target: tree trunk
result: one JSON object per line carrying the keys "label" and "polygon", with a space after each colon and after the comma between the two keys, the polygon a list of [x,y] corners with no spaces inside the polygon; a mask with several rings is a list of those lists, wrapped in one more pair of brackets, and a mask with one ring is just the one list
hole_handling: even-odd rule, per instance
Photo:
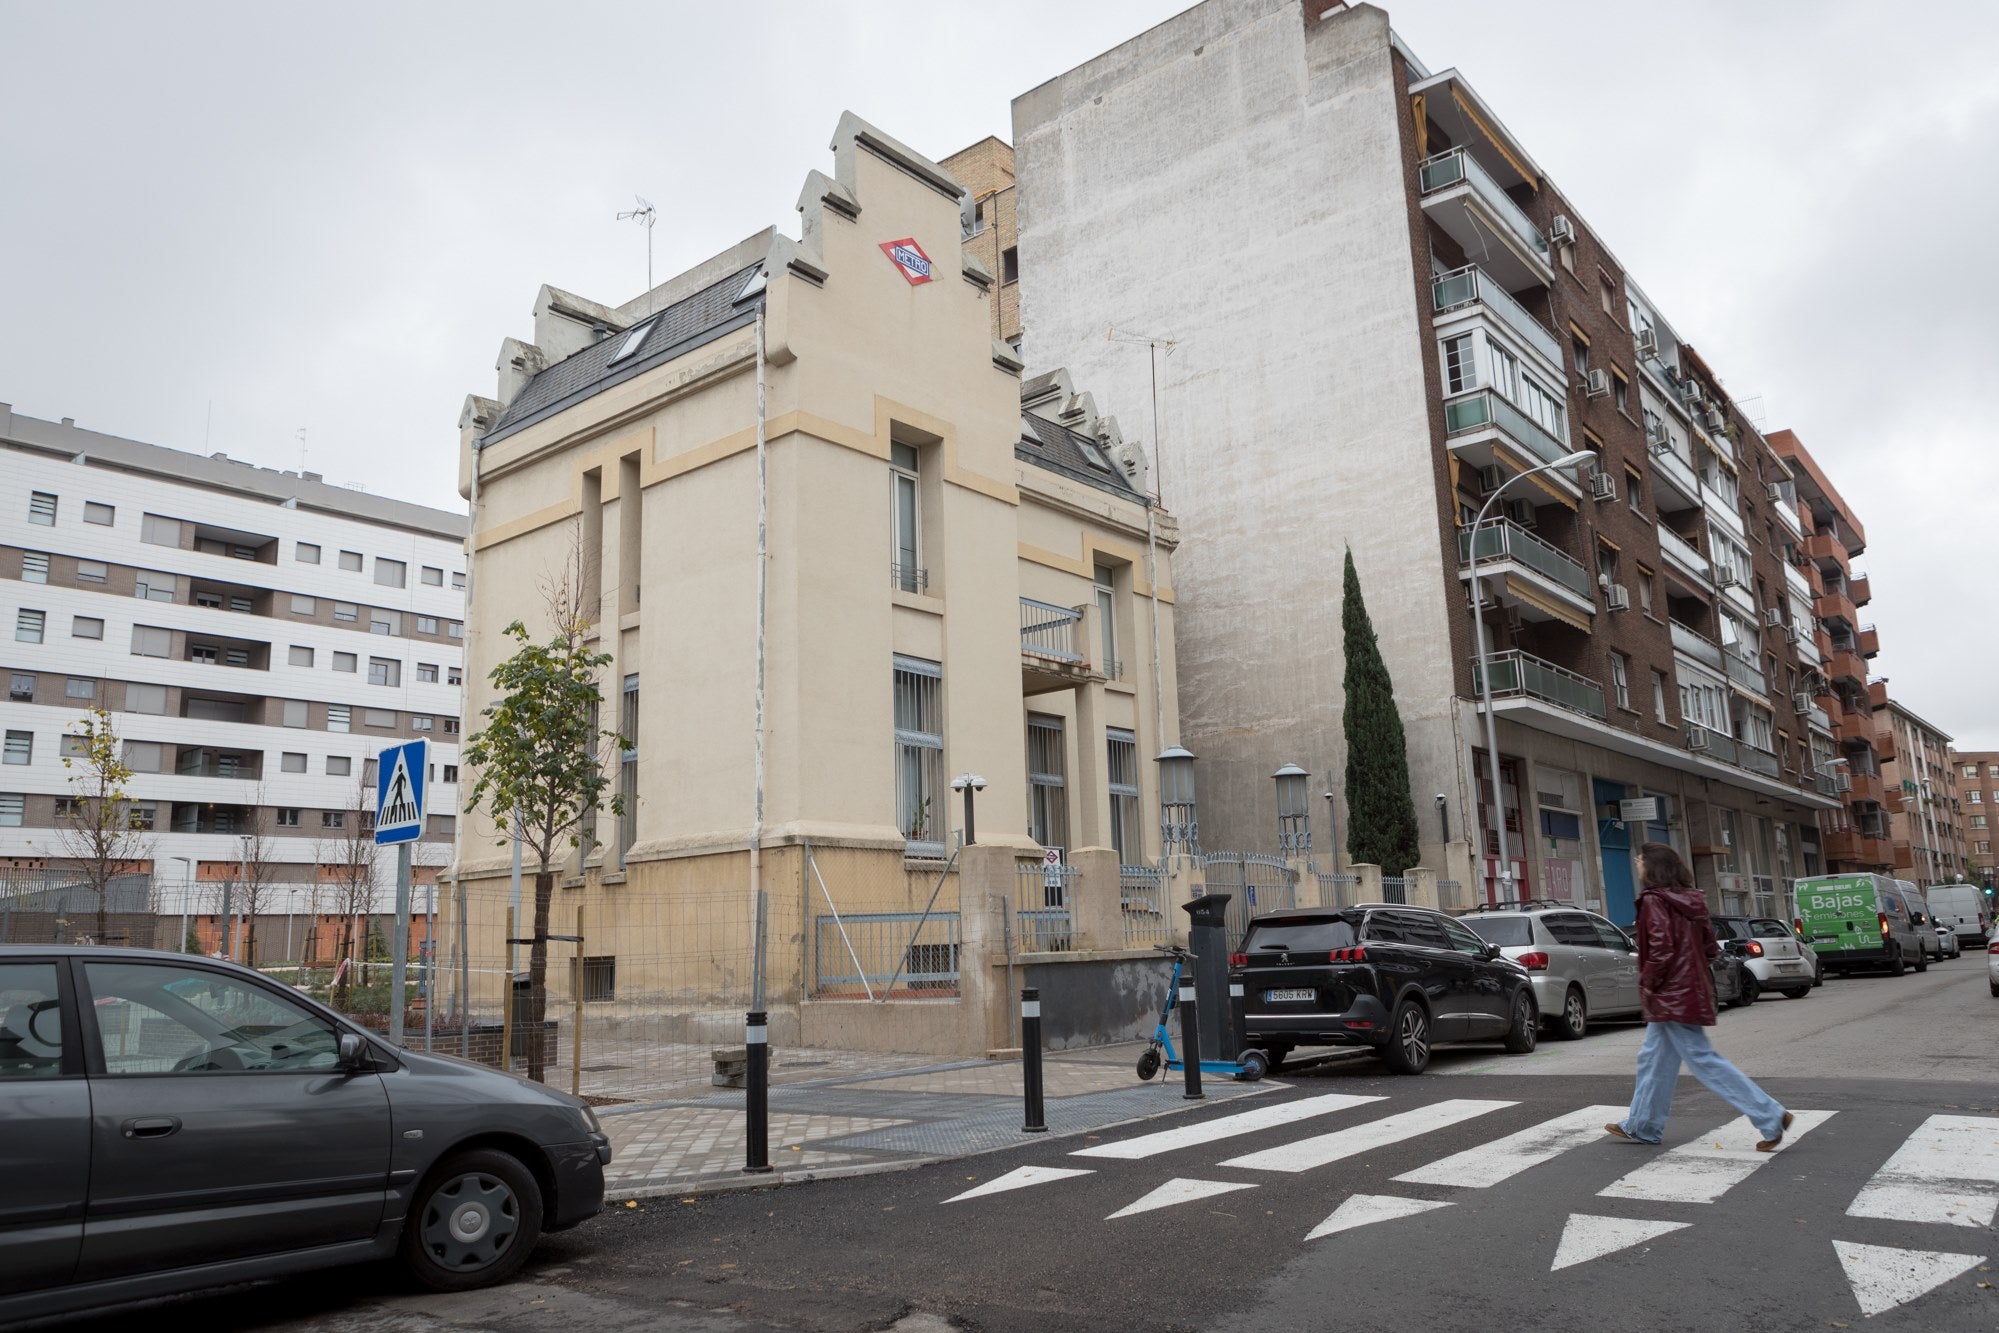
{"label": "tree trunk", "polygon": [[554,878],[552,871],[545,866],[537,869],[534,886],[534,927],[530,958],[530,981],[528,1025],[529,1078],[538,1082],[545,1081],[547,1057],[545,1048],[546,978],[549,928]]}
{"label": "tree trunk", "polygon": [[96,885],[95,941],[100,947],[108,943],[108,879],[98,881]]}
{"label": "tree trunk", "polygon": [[343,914],[336,938],[336,955],[333,960],[338,978],[334,987],[334,1008],[345,1011],[351,982],[351,967],[342,971],[342,964],[353,958],[353,918],[351,914]]}

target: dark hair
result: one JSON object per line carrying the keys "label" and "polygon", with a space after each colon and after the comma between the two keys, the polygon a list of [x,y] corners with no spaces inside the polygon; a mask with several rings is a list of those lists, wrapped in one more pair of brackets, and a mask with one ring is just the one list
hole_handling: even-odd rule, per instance
{"label": "dark hair", "polygon": [[1639,850],[1639,867],[1641,884],[1645,889],[1672,886],[1692,886],[1693,880],[1692,873],[1677,851],[1667,843],[1647,842]]}

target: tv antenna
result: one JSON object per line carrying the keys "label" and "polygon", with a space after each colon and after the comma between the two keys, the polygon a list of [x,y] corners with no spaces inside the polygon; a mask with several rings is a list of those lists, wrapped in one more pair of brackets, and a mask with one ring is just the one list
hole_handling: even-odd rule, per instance
{"label": "tv antenna", "polygon": [[647,291],[652,290],[653,264],[652,232],[656,222],[656,207],[641,196],[635,195],[636,208],[617,213],[617,220],[632,220],[638,222],[646,230],[647,254]]}

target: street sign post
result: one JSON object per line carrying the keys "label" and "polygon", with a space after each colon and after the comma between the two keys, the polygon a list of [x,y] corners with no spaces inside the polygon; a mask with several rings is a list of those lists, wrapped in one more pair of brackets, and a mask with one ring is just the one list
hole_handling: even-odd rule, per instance
{"label": "street sign post", "polygon": [[395,844],[397,850],[396,927],[391,946],[390,1042],[400,1045],[404,1037],[406,1009],[406,975],[411,917],[411,845],[423,832],[428,776],[426,740],[419,739],[385,747],[378,755],[375,842],[379,845]]}

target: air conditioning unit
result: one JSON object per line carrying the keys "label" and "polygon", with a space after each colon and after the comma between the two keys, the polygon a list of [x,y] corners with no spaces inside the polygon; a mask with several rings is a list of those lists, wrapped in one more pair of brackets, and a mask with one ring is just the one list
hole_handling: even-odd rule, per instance
{"label": "air conditioning unit", "polygon": [[1615,612],[1628,610],[1630,606],[1630,596],[1627,588],[1623,585],[1611,584],[1606,591],[1606,606],[1609,611]]}
{"label": "air conditioning unit", "polygon": [[1586,395],[1592,399],[1608,396],[1610,390],[1610,382],[1608,372],[1602,369],[1591,369],[1587,374]]}
{"label": "air conditioning unit", "polygon": [[1803,632],[1797,625],[1790,625],[1785,628],[1785,636],[1787,643],[1796,644],[1801,642],[1804,636]]}
{"label": "air conditioning unit", "polygon": [[1843,772],[1835,775],[1835,786],[1836,790],[1843,793],[1852,791],[1852,780],[1849,774]]}
{"label": "air conditioning unit", "polygon": [[1646,422],[1646,435],[1648,445],[1654,447],[1670,443],[1668,434],[1663,420],[1648,414]]}
{"label": "air conditioning unit", "polygon": [[1500,488],[1507,479],[1506,469],[1496,463],[1477,469],[1476,480],[1482,492],[1489,495]]}
{"label": "air conditioning unit", "polygon": [[1781,483],[1767,483],[1766,492],[1768,498],[1772,503],[1781,505],[1787,503],[1787,497]]}
{"label": "air conditioning unit", "polygon": [[1551,219],[1550,232],[1550,240],[1556,244],[1575,244],[1575,234],[1572,220],[1567,215],[1556,215]]}
{"label": "air conditioning unit", "polygon": [[1617,490],[1615,478],[1607,473],[1599,471],[1591,474],[1590,481],[1590,490],[1592,498],[1598,501],[1609,502],[1615,501],[1617,497]]}
{"label": "air conditioning unit", "polygon": [[1718,588],[1738,587],[1741,581],[1734,569],[1723,566],[1716,566],[1714,572],[1715,581]]}
{"label": "air conditioning unit", "polygon": [[1709,731],[1704,727],[1696,725],[1690,727],[1686,734],[1686,748],[1691,751],[1702,752],[1709,749]]}
{"label": "air conditioning unit", "polygon": [[1777,607],[1766,607],[1764,613],[1764,622],[1766,626],[1774,628],[1781,627],[1786,623],[1786,616],[1782,609]]}
{"label": "air conditioning unit", "polygon": [[1793,710],[1800,713],[1805,713],[1815,706],[1813,695],[1805,691],[1799,691],[1792,695]]}
{"label": "air conditioning unit", "polygon": [[1649,357],[1657,354],[1657,341],[1656,332],[1649,328],[1638,330],[1635,340],[1635,350],[1638,357]]}
{"label": "air conditioning unit", "polygon": [[1535,507],[1532,501],[1521,499],[1504,501],[1503,506],[1505,517],[1519,526],[1525,528],[1533,528],[1537,524]]}
{"label": "air conditioning unit", "polygon": [[1725,430],[1726,422],[1724,415],[1719,408],[1709,407],[1704,414],[1704,421],[1709,430],[1717,432]]}
{"label": "air conditioning unit", "polygon": [[1674,452],[1670,440],[1662,439],[1651,444],[1649,449],[1650,455],[1654,458],[1662,458]]}

